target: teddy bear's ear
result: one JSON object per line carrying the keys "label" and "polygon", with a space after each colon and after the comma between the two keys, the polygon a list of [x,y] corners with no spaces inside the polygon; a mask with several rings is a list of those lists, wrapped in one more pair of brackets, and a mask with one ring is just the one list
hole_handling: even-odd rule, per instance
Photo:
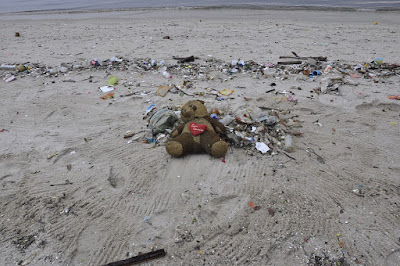
{"label": "teddy bear's ear", "polygon": [[202,100],[196,100],[203,104],[204,104],[206,103]]}

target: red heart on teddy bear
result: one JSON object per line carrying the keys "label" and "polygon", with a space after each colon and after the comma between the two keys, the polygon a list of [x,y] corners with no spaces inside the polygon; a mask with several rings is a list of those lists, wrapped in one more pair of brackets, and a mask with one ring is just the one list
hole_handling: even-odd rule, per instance
{"label": "red heart on teddy bear", "polygon": [[197,136],[205,132],[207,128],[207,125],[203,124],[199,124],[201,125],[194,123],[196,122],[193,122],[189,124],[189,129],[193,136]]}

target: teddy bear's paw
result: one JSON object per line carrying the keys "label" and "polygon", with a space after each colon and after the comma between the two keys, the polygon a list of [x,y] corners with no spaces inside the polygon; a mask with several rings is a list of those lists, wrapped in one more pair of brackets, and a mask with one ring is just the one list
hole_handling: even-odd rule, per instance
{"label": "teddy bear's paw", "polygon": [[224,141],[218,141],[212,145],[211,151],[211,155],[214,157],[218,158],[219,157],[224,157],[227,152],[228,148],[228,144]]}
{"label": "teddy bear's paw", "polygon": [[183,152],[183,148],[182,144],[176,141],[169,141],[168,143],[167,141],[166,148],[167,152],[172,156],[177,157],[182,156]]}

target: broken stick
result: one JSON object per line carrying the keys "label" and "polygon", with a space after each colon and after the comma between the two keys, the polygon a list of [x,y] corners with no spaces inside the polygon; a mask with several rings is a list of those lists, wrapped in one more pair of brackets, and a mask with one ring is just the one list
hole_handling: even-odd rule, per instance
{"label": "broken stick", "polygon": [[141,263],[145,261],[161,257],[166,255],[166,253],[164,249],[161,249],[159,250],[143,254],[133,257],[127,259],[114,262],[106,264],[105,266],[127,266],[129,265]]}
{"label": "broken stick", "polygon": [[302,61],[284,61],[286,62],[282,61],[281,62],[277,62],[278,65],[283,65],[298,64],[302,64]]}
{"label": "broken stick", "polygon": [[295,59],[304,60],[313,59],[319,61],[327,61],[327,57],[317,56],[319,57],[301,57],[295,56],[297,57],[289,56],[281,56],[278,58],[283,59]]}

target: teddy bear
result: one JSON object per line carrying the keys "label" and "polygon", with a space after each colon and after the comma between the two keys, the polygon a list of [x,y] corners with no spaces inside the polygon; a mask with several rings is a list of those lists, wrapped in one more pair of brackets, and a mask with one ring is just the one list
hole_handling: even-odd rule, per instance
{"label": "teddy bear", "polygon": [[225,135],[226,131],[225,126],[215,119],[211,118],[204,104],[204,101],[198,100],[191,100],[184,105],[181,110],[181,119],[184,123],[179,124],[171,133],[171,139],[166,144],[166,150],[172,157],[181,157],[187,154],[194,153],[207,153],[214,157],[224,157],[228,149],[228,145],[221,137],[221,135]]}

